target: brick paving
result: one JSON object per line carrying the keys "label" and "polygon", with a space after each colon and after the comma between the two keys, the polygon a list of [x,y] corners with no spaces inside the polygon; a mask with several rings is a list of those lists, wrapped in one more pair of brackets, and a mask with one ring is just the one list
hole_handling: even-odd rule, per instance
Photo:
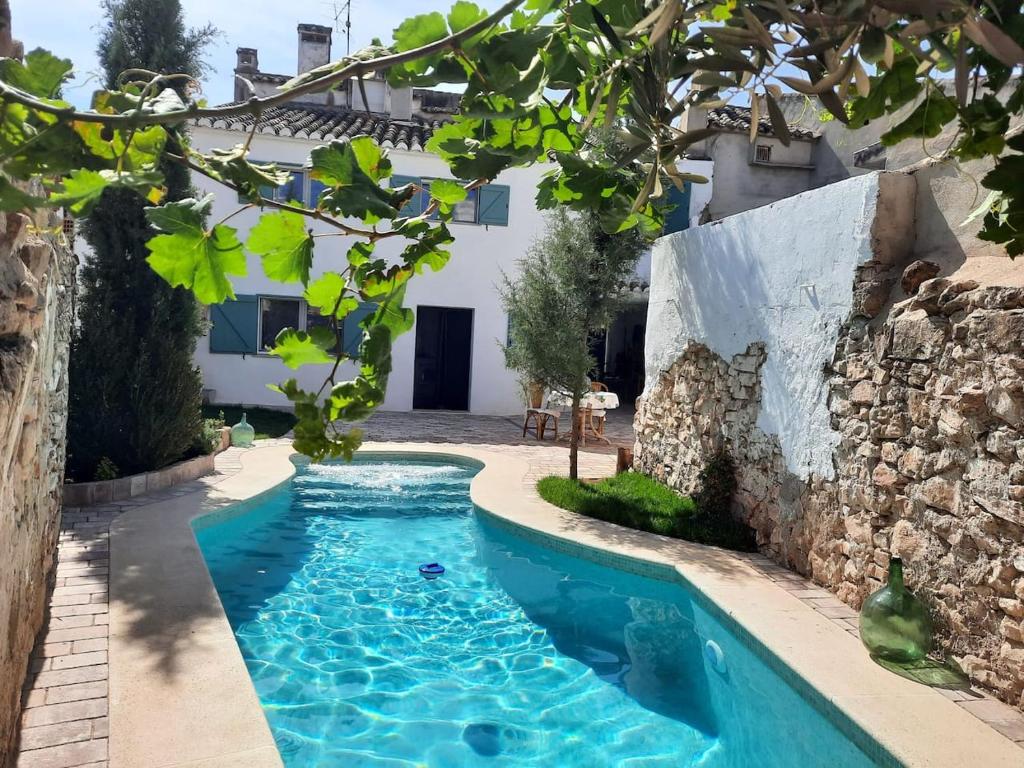
{"label": "brick paving", "polygon": [[106,768],[108,764],[108,646],[109,524],[125,510],[194,492],[220,481],[240,470],[241,449],[230,449],[216,457],[216,472],[200,479],[151,494],[108,505],[65,509],[62,513],[55,586],[50,600],[48,624],[38,639],[23,692],[23,707],[17,768]]}
{"label": "brick paving", "polygon": [[[232,448],[216,457],[216,473],[182,485],[110,505],[63,510],[55,586],[50,604],[48,625],[37,642],[24,690],[19,753],[15,768],[108,768],[108,629],[109,525],[125,510],[198,491],[240,471],[241,449]],[[363,425],[366,439],[381,442],[423,442],[465,444],[512,453],[529,462],[530,470],[524,481],[526,492],[535,495],[535,480],[549,474],[566,474],[569,465],[566,443],[538,442],[532,435],[522,438],[522,421],[515,417],[485,417],[448,413],[422,413],[402,414],[378,412]],[[857,636],[857,613],[820,587],[758,555],[745,556],[753,567],[852,635]],[[938,690],[950,700],[1024,747],[1024,714],[977,690]],[[614,471],[616,446],[632,446],[632,411],[622,409],[610,412],[606,433],[613,444],[609,446],[591,441],[580,453],[580,474],[584,477],[603,477]]]}

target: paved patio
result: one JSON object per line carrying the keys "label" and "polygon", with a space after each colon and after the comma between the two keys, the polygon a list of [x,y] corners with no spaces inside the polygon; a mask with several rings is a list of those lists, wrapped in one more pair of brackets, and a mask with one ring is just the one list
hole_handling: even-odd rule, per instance
{"label": "paved patio", "polygon": [[[108,764],[108,644],[109,526],[122,512],[212,487],[239,472],[242,450],[233,448],[217,457],[215,474],[171,489],[111,505],[64,510],[55,589],[51,600],[49,624],[37,643],[25,689],[18,768],[106,768]],[[522,423],[516,419],[445,413],[377,414],[364,425],[367,439],[382,442],[424,442],[462,444],[505,452],[528,462],[530,470],[524,481],[527,493],[535,496],[535,480],[547,474],[568,472],[567,444],[522,437]],[[851,634],[856,634],[856,614],[828,592],[756,555],[750,564]],[[1024,715],[979,691],[942,691],[945,696],[1024,747]],[[632,413],[611,412],[607,430],[612,446],[590,443],[580,452],[580,475],[586,477],[603,477],[614,472],[616,445],[632,445]]]}

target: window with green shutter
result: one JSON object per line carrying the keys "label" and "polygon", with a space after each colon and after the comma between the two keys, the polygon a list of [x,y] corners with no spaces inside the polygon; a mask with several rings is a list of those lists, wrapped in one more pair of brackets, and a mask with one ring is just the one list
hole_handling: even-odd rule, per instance
{"label": "window with green shutter", "polygon": [[478,216],[478,223],[488,225],[507,226],[509,217],[510,189],[507,185],[488,184],[480,188],[479,193]]}
{"label": "window with green shutter", "polygon": [[211,327],[209,335],[210,352],[228,354],[253,354],[257,352],[258,321],[259,317],[257,295],[237,295],[235,300],[209,306]]}

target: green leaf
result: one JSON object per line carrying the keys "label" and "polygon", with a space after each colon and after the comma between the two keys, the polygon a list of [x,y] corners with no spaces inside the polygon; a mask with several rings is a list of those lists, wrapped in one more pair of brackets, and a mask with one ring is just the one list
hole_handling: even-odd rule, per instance
{"label": "green leaf", "polygon": [[357,308],[360,304],[354,296],[343,296],[347,289],[346,279],[338,272],[328,272],[308,285],[304,293],[304,297],[309,305],[318,309],[322,315],[332,315],[338,319],[342,319]]}
{"label": "green leaf", "polygon": [[448,35],[448,28],[444,17],[438,12],[418,15],[405,20],[394,31],[395,48],[397,52],[412,50],[442,39]]}
{"label": "green leaf", "polygon": [[29,194],[14,184],[4,176],[0,175],[0,211],[9,212],[38,208],[47,205],[48,201],[44,198],[37,197]]}
{"label": "green leaf", "polygon": [[472,2],[465,0],[458,0],[453,5],[447,17],[449,27],[454,34],[471,26],[475,23],[487,17],[487,12]]}
{"label": "green leaf", "polygon": [[316,148],[311,152],[312,177],[321,181],[330,188],[321,198],[319,206],[336,214],[356,217],[371,223],[384,219],[393,219],[399,215],[400,195],[394,191],[380,186],[379,181],[390,176],[391,168],[390,162],[370,137],[358,137],[350,142],[338,140]]}
{"label": "green leaf", "polygon": [[881,143],[886,146],[893,146],[908,138],[921,137],[930,138],[939,135],[945,125],[957,116],[956,104],[937,89],[933,89],[927,98],[920,103],[907,118],[881,136]]}
{"label": "green leaf", "polygon": [[159,159],[167,139],[167,132],[162,126],[156,125],[133,132],[129,129],[115,129],[95,123],[77,121],[72,124],[74,129],[90,152],[96,157],[109,162],[120,161],[126,170],[134,170],[152,167]]}
{"label": "green leaf", "polygon": [[164,191],[160,186],[164,177],[157,171],[126,172],[120,173],[110,170],[95,171],[78,169],[71,172],[50,198],[50,205],[66,206],[75,217],[88,214],[101,197],[104,190],[110,186],[118,186],[135,190],[148,200],[155,203],[162,199]]}
{"label": "green leaf", "polygon": [[392,168],[390,161],[377,143],[370,136],[357,136],[349,141],[348,143],[360,169],[372,180],[378,184],[391,176]]}
{"label": "green leaf", "polygon": [[329,351],[337,342],[335,335],[329,328],[318,326],[308,332],[287,328],[282,330],[275,339],[275,345],[269,352],[273,355],[280,357],[286,366],[295,369],[308,364],[320,364],[333,362],[335,358]]}
{"label": "green leaf", "polygon": [[201,200],[189,199],[146,210],[147,218],[153,226],[165,233],[150,239],[147,244],[151,253],[146,262],[172,286],[190,288],[200,301],[207,304],[219,303],[236,295],[226,275],[245,275],[247,270],[245,254],[234,228],[219,224],[209,231],[205,229],[203,220],[212,205],[213,197],[212,193]]}
{"label": "green leaf", "polygon": [[429,190],[431,197],[446,205],[454,205],[466,199],[467,193],[463,186],[457,182],[445,179],[436,179],[431,181]]}
{"label": "green leaf", "polygon": [[374,243],[362,242],[361,241],[354,244],[347,253],[347,260],[351,266],[357,267],[367,262],[375,249]]}
{"label": "green leaf", "polygon": [[892,69],[879,76],[871,76],[870,81],[870,90],[868,96],[855,98],[851,103],[850,128],[860,128],[868,122],[885,114],[893,112],[916,97],[920,92],[922,87],[916,76],[916,64],[913,58],[907,57],[895,62]]}
{"label": "green leaf", "polygon": [[260,203],[262,198],[262,189],[266,187],[279,187],[289,180],[291,171],[279,168],[273,164],[253,164],[248,158],[248,151],[243,144],[239,144],[228,150],[215,149],[208,155],[194,152],[190,152],[191,159],[213,178],[235,186],[245,199],[253,203]]}
{"label": "green leaf", "polygon": [[280,282],[295,282],[308,283],[313,258],[314,242],[312,235],[306,228],[304,216],[288,211],[280,211],[272,214],[264,214],[252,229],[246,245],[250,251],[260,256],[266,276]]}
{"label": "green leaf", "polygon": [[73,65],[69,59],[60,59],[42,48],[37,48],[26,55],[24,63],[12,58],[0,59],[0,78],[10,85],[36,96],[46,98],[55,98],[59,93],[61,85],[70,77]]}

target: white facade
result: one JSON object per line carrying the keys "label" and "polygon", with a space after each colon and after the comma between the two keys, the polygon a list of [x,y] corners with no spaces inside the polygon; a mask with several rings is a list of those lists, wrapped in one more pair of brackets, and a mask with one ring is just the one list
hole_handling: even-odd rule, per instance
{"label": "white facade", "polygon": [[[502,347],[507,337],[507,318],[497,292],[503,273],[514,275],[529,246],[544,228],[544,214],[534,205],[537,186],[547,166],[504,171],[495,182],[510,187],[508,227],[453,222],[449,225],[455,240],[451,247],[452,259],[440,272],[413,276],[408,285],[406,304],[415,311],[422,306],[473,309],[469,410],[478,414],[508,415],[521,411],[522,400],[516,374],[505,367]],[[196,360],[213,403],[288,406],[286,399],[266,386],[294,377],[304,389],[318,389],[330,366],[306,366],[294,372],[277,358],[263,353],[241,355],[211,352],[208,336],[197,343]],[[394,365],[383,410],[402,411],[412,410],[416,328],[395,341]],[[318,142],[257,133],[252,144],[252,158],[300,167],[308,165],[308,155]],[[248,275],[231,278],[236,294],[301,297],[303,285],[277,283],[265,277],[258,257],[248,254]],[[395,175],[425,178],[450,178],[446,165],[437,157],[426,152],[391,149],[389,153]],[[331,236],[317,241],[312,277],[347,266],[344,254],[355,239]],[[238,208],[234,192],[204,177],[193,178],[200,194],[215,192],[216,198],[210,220],[215,222]],[[198,126],[191,130],[193,146],[200,151],[237,144],[242,136],[238,132]],[[244,244],[249,228],[257,222],[260,211],[248,210],[230,219]],[[379,241],[374,257],[397,257],[401,250],[400,241]],[[355,374],[351,363],[339,371],[340,380]],[[314,231],[333,232],[328,226],[314,222]]]}
{"label": "white facade", "polygon": [[841,326],[851,316],[855,271],[869,260],[880,260],[883,247],[904,250],[913,231],[913,182],[909,177],[875,172],[658,239],[654,249],[646,341],[646,391],[650,392],[691,343],[701,343],[728,361],[757,341],[764,344],[768,355],[761,372],[761,408],[757,425],[765,434],[777,437],[789,471],[805,480],[813,474],[828,478],[833,476],[832,454],[840,435],[832,428],[827,403],[827,378],[822,372],[832,359]]}

